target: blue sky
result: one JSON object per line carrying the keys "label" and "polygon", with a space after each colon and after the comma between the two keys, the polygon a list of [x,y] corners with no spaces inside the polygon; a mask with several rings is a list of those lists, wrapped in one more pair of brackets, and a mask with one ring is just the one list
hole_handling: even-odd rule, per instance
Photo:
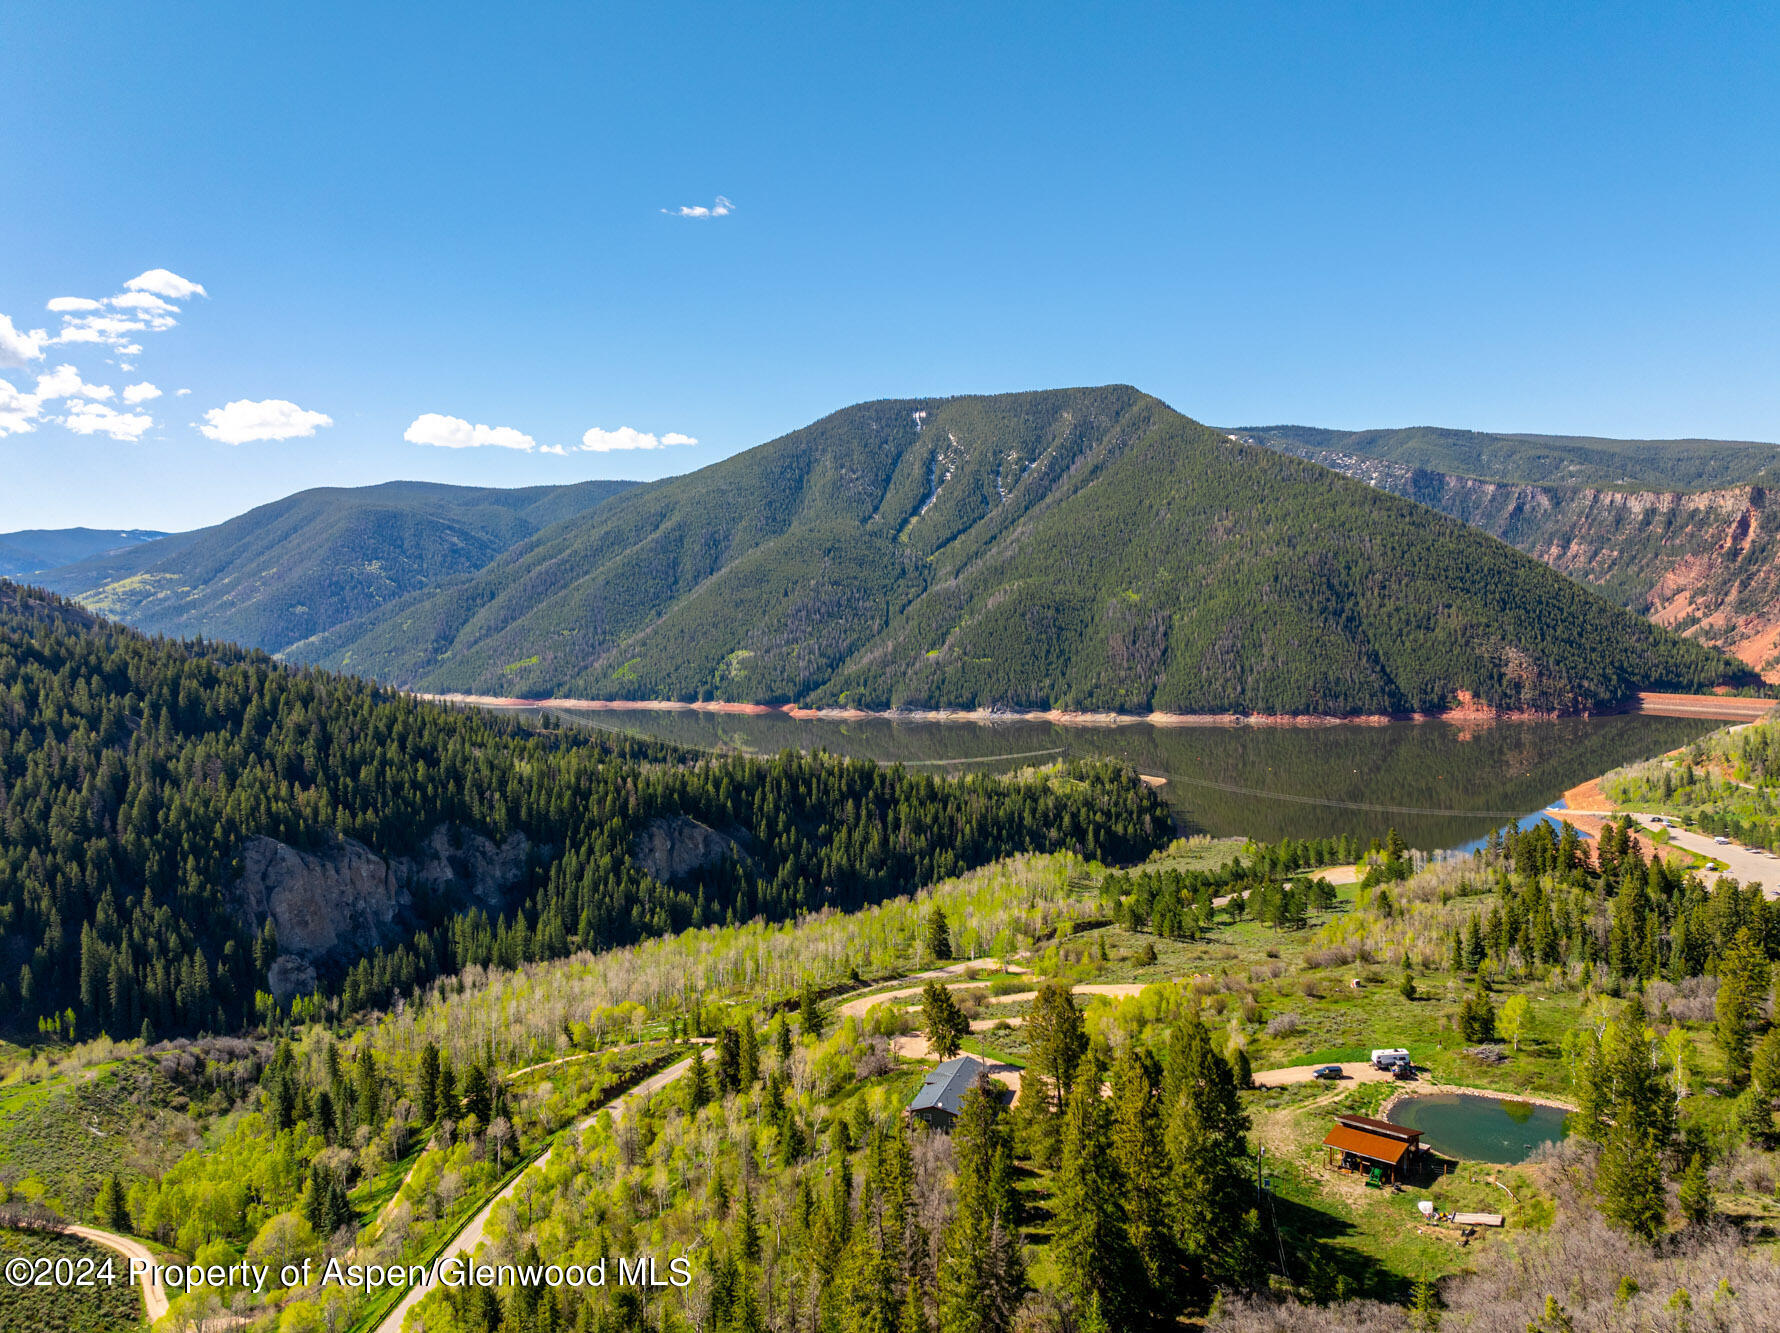
{"label": "blue sky", "polygon": [[0,15],[0,526],[196,526],[305,486],[413,478],[509,485],[686,472],[860,399],[1127,381],[1215,424],[1442,425],[1616,435],[1779,439],[1780,26],[1766,7],[1521,5],[797,6],[52,4],[20,0]]}

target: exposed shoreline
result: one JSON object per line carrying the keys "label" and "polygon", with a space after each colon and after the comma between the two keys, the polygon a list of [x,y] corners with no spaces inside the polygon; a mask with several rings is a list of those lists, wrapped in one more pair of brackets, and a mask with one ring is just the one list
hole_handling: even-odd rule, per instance
{"label": "exposed shoreline", "polygon": [[1414,1097],[1432,1095],[1473,1095],[1498,1100],[1522,1102],[1575,1113],[1579,1108],[1572,1103],[1544,1096],[1466,1086],[1440,1084],[1426,1087],[1401,1089],[1395,1092],[1381,1104],[1377,1119],[1388,1119],[1391,1111],[1401,1103]]}
{"label": "exposed shoreline", "polygon": [[1604,716],[1622,712],[1746,721],[1773,709],[1775,701],[1704,695],[1681,695],[1641,692],[1622,708],[1591,714],[1569,715],[1545,712],[1500,710],[1470,701],[1440,712],[1355,715],[1188,714],[1159,712],[1129,714],[1109,711],[984,709],[904,709],[875,711],[852,708],[810,708],[792,704],[763,704],[716,701],[536,699],[455,693],[415,695],[429,701],[493,708],[545,708],[566,711],[679,711],[750,716],[780,715],[795,720],[834,721],[884,720],[919,723],[958,722],[977,724],[1041,722],[1062,726],[1111,728],[1138,725],[1158,727],[1282,727],[1383,726],[1395,723],[1441,722],[1471,725],[1493,723],[1553,720],[1562,716]]}

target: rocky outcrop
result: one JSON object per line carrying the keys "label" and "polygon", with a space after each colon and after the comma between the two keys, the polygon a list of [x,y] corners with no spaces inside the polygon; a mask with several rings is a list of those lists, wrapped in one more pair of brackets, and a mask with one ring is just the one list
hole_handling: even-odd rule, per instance
{"label": "rocky outcrop", "polygon": [[256,932],[272,921],[280,950],[269,970],[269,983],[280,1002],[315,989],[319,969],[351,962],[372,949],[401,938],[416,922],[415,901],[448,901],[500,911],[505,905],[505,892],[522,878],[531,848],[527,837],[517,832],[498,845],[481,834],[442,825],[432,831],[414,858],[384,858],[357,841],[342,839],[319,851],[304,851],[264,836],[250,839],[242,849],[242,874],[232,887],[238,909]]}
{"label": "rocky outcrop", "polygon": [[736,843],[730,838],[688,816],[679,815],[655,819],[633,838],[633,858],[639,867],[654,878],[665,883],[680,879],[737,851]]}
{"label": "rocky outcrop", "polygon": [[389,863],[358,842],[344,839],[322,852],[304,852],[265,836],[250,838],[242,852],[243,872],[236,886],[243,911],[257,930],[269,919],[274,923],[281,953],[291,953],[309,961],[361,952],[395,935],[397,923],[412,907],[412,897]]}
{"label": "rocky outcrop", "polygon": [[1288,450],[1359,480],[1419,502],[1499,538],[1654,621],[1734,654],[1780,683],[1780,507],[1772,506],[1768,489],[1758,484],[1692,491],[1507,483],[1445,473],[1341,450],[1305,448]]}

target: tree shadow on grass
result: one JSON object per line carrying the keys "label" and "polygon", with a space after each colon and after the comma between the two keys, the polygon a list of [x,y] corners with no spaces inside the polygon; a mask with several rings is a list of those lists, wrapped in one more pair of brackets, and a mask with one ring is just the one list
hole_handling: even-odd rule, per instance
{"label": "tree shadow on grass", "polygon": [[1350,1220],[1300,1202],[1270,1194],[1260,1205],[1263,1245],[1272,1268],[1281,1275],[1318,1301],[1361,1298],[1396,1304],[1408,1299],[1413,1281],[1349,1244],[1364,1234]]}

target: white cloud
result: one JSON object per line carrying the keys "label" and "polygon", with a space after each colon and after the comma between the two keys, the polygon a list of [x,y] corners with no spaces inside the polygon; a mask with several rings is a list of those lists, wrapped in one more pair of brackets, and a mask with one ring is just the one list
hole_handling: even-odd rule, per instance
{"label": "white cloud", "polygon": [[182,397],[190,395],[192,391],[188,388],[182,388],[176,391],[176,396]]}
{"label": "white cloud", "polygon": [[153,293],[144,291],[135,291],[108,298],[107,304],[115,308],[167,313],[176,311],[178,307],[174,306]]}
{"label": "white cloud", "polygon": [[200,428],[205,437],[232,445],[264,440],[277,440],[312,436],[317,428],[333,425],[332,419],[323,413],[302,409],[288,400],[269,399],[260,401],[237,400],[205,413],[206,425]]}
{"label": "white cloud", "polygon": [[0,438],[12,434],[21,434],[33,431],[40,416],[40,402],[35,396],[22,393],[15,385],[4,379],[0,379]]}
{"label": "white cloud", "polygon": [[80,343],[105,344],[121,348],[130,342],[128,335],[150,327],[142,321],[115,315],[64,315],[62,332],[49,342],[63,344],[75,344]]}
{"label": "white cloud", "polygon": [[79,297],[56,297],[46,303],[46,309],[52,312],[61,313],[99,310],[103,307],[100,301]]}
{"label": "white cloud", "polygon": [[610,432],[596,427],[585,432],[580,446],[581,450],[602,452],[620,450],[654,449],[671,446],[698,444],[695,438],[675,432],[669,432],[659,437],[624,426]]}
{"label": "white cloud", "polygon": [[144,292],[174,300],[184,300],[194,295],[208,296],[207,292],[201,284],[186,279],[163,268],[155,268],[147,271],[128,281],[125,285],[130,292]]}
{"label": "white cloud", "polygon": [[695,219],[706,219],[724,217],[735,211],[735,206],[731,200],[726,197],[719,195],[712,206],[683,206],[676,208],[665,208],[660,211],[671,216]]}
{"label": "white cloud", "polygon": [[493,427],[481,424],[474,425],[463,419],[435,413],[425,413],[418,416],[402,436],[407,442],[446,448],[503,447],[529,452],[537,448],[534,438],[510,427]]}
{"label": "white cloud", "polygon": [[16,329],[8,316],[0,313],[0,367],[22,367],[30,361],[40,359],[43,354],[42,348],[48,337],[41,329],[27,332]]}
{"label": "white cloud", "polygon": [[64,363],[48,374],[38,376],[35,397],[41,402],[63,399],[109,399],[114,393],[109,386],[98,386],[84,383],[76,366]]}
{"label": "white cloud", "polygon": [[125,404],[136,404],[154,399],[162,396],[162,391],[152,383],[146,381],[126,386],[121,393]]}
{"label": "white cloud", "polygon": [[104,434],[115,440],[136,442],[155,423],[149,415],[138,413],[120,413],[105,405],[78,401],[70,402],[68,414],[60,419],[62,424],[72,432],[83,435]]}

